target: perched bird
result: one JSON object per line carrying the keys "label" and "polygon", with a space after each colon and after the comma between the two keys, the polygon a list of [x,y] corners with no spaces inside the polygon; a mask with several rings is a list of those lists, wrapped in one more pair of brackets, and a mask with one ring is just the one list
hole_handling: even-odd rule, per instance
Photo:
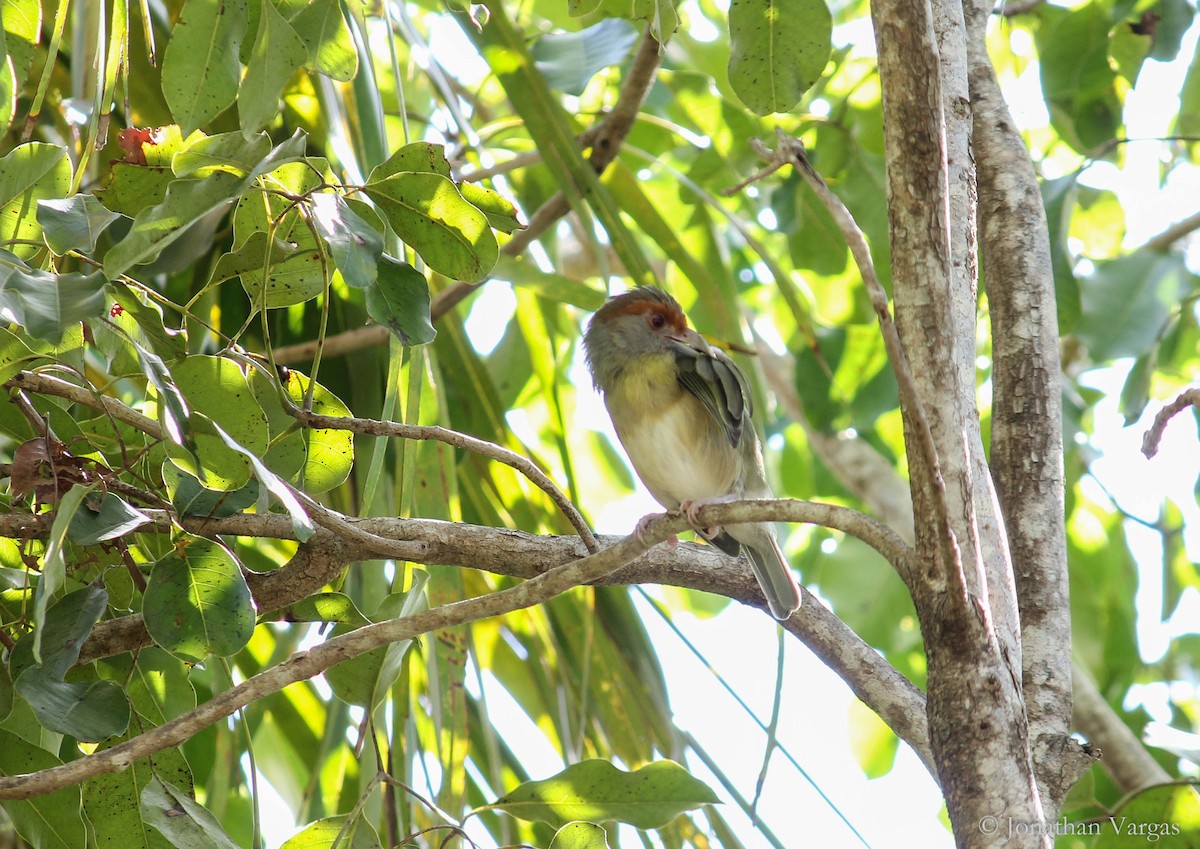
{"label": "perched bird", "polygon": [[[751,421],[751,397],[746,378],[730,358],[689,327],[679,302],[658,288],[643,286],[609,299],[592,317],[583,339],[587,365],[635,471],[656,500],[668,509],[681,509],[695,526],[700,506],[743,497],[772,497],[765,476],[760,444]],[[699,530],[708,540],[734,557],[743,545],[773,616],[785,620],[801,605],[798,586],[768,522]]]}

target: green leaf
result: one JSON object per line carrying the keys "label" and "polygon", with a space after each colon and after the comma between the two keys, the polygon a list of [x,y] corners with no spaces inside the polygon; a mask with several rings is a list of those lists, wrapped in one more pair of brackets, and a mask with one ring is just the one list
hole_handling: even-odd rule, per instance
{"label": "green leaf", "polygon": [[731,85],[740,99],[756,114],[763,115],[790,111],[804,94],[820,77],[829,59],[831,48],[832,17],[823,0],[732,0],[729,10],[731,50],[728,72]]}
{"label": "green leaf", "polygon": [[1200,844],[1200,794],[1195,786],[1189,784],[1150,787],[1135,794],[1114,814],[1105,818],[1101,823],[1100,837],[1094,843],[1095,849],[1130,849],[1134,847],[1151,845],[1165,849],[1191,849]]}
{"label": "green leaf", "polygon": [[124,536],[152,520],[147,515],[111,492],[93,492],[84,501],[81,509],[77,511],[70,524],[69,537],[76,545],[89,546]]}
{"label": "green leaf", "polygon": [[[287,163],[262,176],[258,183],[268,191],[249,193],[239,201],[234,216],[235,260],[228,254],[229,269],[237,269],[242,285],[254,307],[278,308],[303,303],[325,291],[326,279],[317,237],[295,204],[276,192],[296,196],[311,193],[323,185],[329,167],[323,160],[311,158],[301,162]],[[256,269],[253,262],[265,252],[268,232],[280,244],[288,245],[289,255],[281,262],[272,264],[264,280],[261,261]]]}
{"label": "green leaf", "polygon": [[146,589],[143,613],[147,630],[158,645],[189,662],[198,663],[210,654],[227,657],[244,647],[253,632],[255,621],[253,602],[239,565],[227,549],[213,541],[190,536],[179,543],[177,552],[169,554],[154,565]]}
{"label": "green leaf", "polygon": [[242,448],[260,455],[266,451],[269,437],[266,416],[250,389],[246,375],[236,363],[226,358],[195,355],[174,364],[171,375],[174,384],[183,395],[191,412],[186,419],[194,450],[168,445],[168,456],[183,470],[196,475],[210,488],[226,491],[242,488],[249,479],[253,468],[241,452],[229,448],[217,428],[230,435]]}
{"label": "green leaf", "polygon": [[526,226],[520,222],[516,208],[513,204],[498,193],[473,183],[461,183],[458,187],[466,200],[485,214],[491,227],[502,232],[510,234]]}
{"label": "green leaf", "polygon": [[899,747],[899,739],[875,712],[860,701],[856,700],[851,702],[849,727],[851,748],[865,776],[870,779],[882,777],[892,770]]}
{"label": "green leaf", "polygon": [[513,285],[535,292],[540,296],[560,303],[569,304],[589,312],[597,310],[607,299],[606,291],[593,283],[573,279],[557,273],[543,271],[527,258],[502,255],[491,276],[495,279],[510,281]]}
{"label": "green leaf", "polygon": [[192,453],[192,460],[198,463],[194,455],[195,447],[187,430],[187,423],[191,414],[187,401],[175,385],[171,375],[161,357],[134,341],[133,346],[136,352],[141,369],[151,387],[155,389],[158,409],[158,418],[168,439]]}
{"label": "green leaf", "polygon": [[[400,641],[369,651],[326,670],[325,677],[335,695],[347,703],[374,709],[385,697],[400,673],[405,655],[412,643],[410,639]],[[385,598],[371,619],[376,622],[408,616],[426,609],[428,605],[425,588],[429,575],[423,571],[416,571],[411,589],[405,593],[394,593]],[[352,626],[340,625],[333,628],[332,637],[354,630]]]}
{"label": "green leaf", "polygon": [[262,0],[258,31],[244,77],[239,88],[237,97],[239,116],[243,132],[254,132],[270,124],[279,115],[279,101],[285,87],[295,71],[305,64],[308,54],[305,42],[277,10],[272,0]]}
{"label": "green leaf", "polygon": [[1071,221],[1076,199],[1077,173],[1062,178],[1042,182],[1041,187],[1042,198],[1046,213],[1049,232],[1059,330],[1064,333],[1072,331],[1078,323],[1081,311],[1079,283],[1074,272],[1074,265],[1068,243]]}
{"label": "green leaf", "polygon": [[1082,154],[1116,137],[1121,123],[1121,105],[1114,86],[1116,75],[1109,64],[1108,53],[1110,20],[1104,4],[1092,2],[1068,12],[1058,8],[1042,7],[1037,11],[1042,21],[1035,35],[1043,91],[1053,124],[1066,142]]}
{"label": "green leaf", "polygon": [[214,426],[218,435],[230,449],[240,453],[248,460],[258,481],[277,498],[289,515],[292,527],[300,542],[306,542],[315,532],[315,527],[301,504],[286,482],[268,468],[255,452],[248,450],[235,441],[218,426]]}
{"label": "green leaf", "polygon": [[1178,309],[1179,297],[1186,290],[1190,277],[1181,255],[1142,251],[1097,265],[1094,273],[1081,286],[1082,314],[1075,334],[1087,345],[1092,360],[1097,363],[1127,356],[1137,357],[1150,350],[1158,340],[1171,313]]}
{"label": "green leaf", "polygon": [[44,669],[36,666],[25,669],[15,682],[16,690],[32,709],[44,728],[87,742],[96,742],[124,733],[129,724],[130,714],[129,704],[120,686],[110,681],[68,682],[57,680]]}
{"label": "green leaf", "polygon": [[383,251],[383,237],[378,231],[351,210],[345,199],[340,194],[318,193],[312,196],[312,211],[311,220],[328,247],[330,255],[348,285],[357,288],[366,288],[375,281],[377,264]]}
{"label": "green leaf", "polygon": [[216,213],[230,205],[243,189],[243,179],[219,170],[202,179],[178,179],[171,183],[162,202],[143,210],[138,214],[128,235],[109,250],[104,260],[104,274],[112,280],[136,265],[152,261],[168,246],[182,236],[190,226],[206,216]]}
{"label": "green leaf", "polygon": [[[34,607],[34,630],[33,653],[36,662],[43,663],[46,659],[43,654],[42,642],[51,601],[66,582],[66,566],[64,553],[70,524],[91,486],[75,484],[59,500],[46,544],[41,576],[37,583]],[[53,650],[54,646],[47,646],[47,651]]]}
{"label": "green leaf", "polygon": [[358,58],[349,29],[342,14],[341,5],[337,0],[313,0],[289,21],[306,46],[309,67],[335,80],[349,81],[355,78],[358,68]]}
{"label": "green leaf", "polygon": [[371,170],[368,183],[382,182],[388,177],[403,172],[432,173],[440,175],[449,179],[452,175],[451,166],[445,155],[444,145],[421,141],[405,144],[398,149],[382,163]]}
{"label": "green leaf", "polygon": [[[149,827],[139,803],[142,790],[156,775],[179,786],[192,787],[192,778],[181,749],[172,748],[161,751],[148,760],[137,760],[123,771],[99,775],[83,783],[83,806],[99,847],[122,847],[126,849],[173,849],[172,843],[158,831]],[[102,750],[125,740],[118,739],[104,743]]]}
{"label": "green leaf", "polygon": [[186,143],[177,124],[148,130],[127,129],[122,135],[122,144],[130,148],[129,161],[119,160],[111,162],[107,181],[104,187],[96,191],[97,198],[109,209],[132,218],[147,208],[162,202],[169,186],[175,177],[171,167],[174,155],[205,135],[197,131],[189,136]]}
{"label": "green leaf", "polygon": [[426,278],[412,266],[385,255],[379,261],[377,278],[366,291],[366,304],[368,313],[375,321],[384,326],[405,346],[419,345],[431,342],[437,335],[431,321],[429,288]]}
{"label": "green leaf", "polygon": [[362,849],[380,849],[381,844],[378,836],[370,822],[366,818],[356,817],[347,828],[347,822],[350,818],[346,815],[335,815],[312,822],[286,840],[278,849]]}
{"label": "green leaf", "polygon": [[[354,451],[353,434],[348,430],[298,427],[294,418],[284,408],[278,395],[278,387],[256,369],[250,376],[250,386],[267,416],[271,442],[263,461],[273,472],[302,487],[309,493],[325,492],[345,482],[353,467]],[[339,417],[349,417],[351,413],[348,407],[324,386],[318,384],[312,388],[311,411],[318,414]],[[294,369],[288,369],[284,378],[284,390],[293,405],[303,408],[312,380]]]}
{"label": "green leaf", "polygon": [[1138,76],[1153,44],[1153,39],[1148,34],[1136,34],[1127,22],[1119,25],[1112,31],[1109,43],[1110,63],[1131,87],[1136,85]]}
{"label": "green leaf", "polygon": [[240,849],[209,811],[176,787],[153,777],[142,790],[140,798],[141,810],[144,821],[162,833],[176,849]]}
{"label": "green leaf", "polygon": [[[0,803],[11,820],[16,831],[29,845],[41,849],[77,849],[87,845],[87,834],[80,807],[81,794],[78,787],[68,787],[46,795],[37,796],[28,800],[5,800]],[[9,776],[28,774],[62,765],[62,760],[6,730],[0,728],[0,775]]]}
{"label": "green leaf", "polygon": [[342,593],[332,592],[322,592],[296,602],[277,612],[284,621],[293,622],[332,622],[352,625],[358,627],[368,624],[372,621],[363,614],[349,597]]}
{"label": "green leaf", "polygon": [[498,246],[485,215],[464,199],[452,181],[441,174],[402,172],[366,186],[365,191],[380,209],[401,239],[416,251],[435,271],[452,278],[468,282],[478,282],[486,278],[498,258]]}
{"label": "green leaf", "polygon": [[550,88],[572,95],[581,95],[592,77],[599,71],[623,61],[637,39],[637,29],[627,21],[615,18],[608,18],[577,32],[558,32],[545,35],[536,40],[531,48],[531,55]]}
{"label": "green leaf", "polygon": [[77,661],[82,645],[106,609],[108,595],[102,586],[93,584],[66,594],[49,608],[40,630],[40,654],[30,653],[35,656],[40,656],[40,665],[50,677],[61,680]]}
{"label": "green leaf", "polygon": [[162,91],[173,116],[185,135],[214,118],[233,103],[237,95],[241,72],[239,53],[248,18],[247,0],[187,0],[173,29],[163,58],[162,73]]}
{"label": "green leaf", "polygon": [[610,849],[605,829],[595,823],[587,822],[572,822],[563,826],[556,832],[550,845],[550,849]]}
{"label": "green leaf", "polygon": [[643,829],[660,828],[685,811],[719,802],[714,792],[672,760],[657,761],[631,772],[622,771],[607,761],[592,759],[570,766],[552,778],[524,783],[490,806],[522,819],[542,821],[558,827],[579,819],[593,822],[618,821]]}
{"label": "green leaf", "polygon": [[162,473],[170,494],[172,505],[180,516],[209,516],[218,518],[236,514],[253,505],[258,499],[260,487],[256,479],[251,479],[240,489],[229,491],[216,491],[204,487],[196,477],[183,471],[169,461],[162,465]]}
{"label": "green leaf", "polygon": [[239,132],[230,132],[200,138],[187,144],[171,157],[171,166],[176,178],[196,177],[201,179],[219,171],[227,172],[239,176],[244,176],[254,171],[271,151],[271,142],[266,133],[255,133],[249,137]]}
{"label": "green leaf", "polygon": [[21,338],[4,327],[0,327],[0,385],[5,382],[32,361],[40,359],[44,356],[34,352]]}
{"label": "green leaf", "polygon": [[1179,100],[1180,106],[1175,125],[1175,132],[1184,136],[1195,137],[1200,136],[1200,42],[1198,42],[1179,93]]}
{"label": "green leaf", "polygon": [[36,216],[47,244],[54,253],[60,256],[72,251],[88,252],[94,249],[100,235],[119,215],[106,209],[93,194],[76,194],[69,198],[56,199],[52,198],[39,200]]}
{"label": "green leaf", "polygon": [[30,142],[17,147],[0,159],[0,246],[8,245],[12,253],[24,259],[33,256],[38,250],[37,245],[10,245],[13,240],[41,241],[41,228],[37,220],[38,200],[63,198],[70,192],[71,178],[71,165],[63,147],[39,142]]}
{"label": "green leaf", "polygon": [[0,315],[21,325],[30,336],[57,345],[69,330],[80,321],[94,318],[104,312],[104,277],[98,272],[87,274],[76,272],[59,275],[29,267],[16,256],[0,249]]}
{"label": "green leaf", "polygon": [[1158,362],[1158,346],[1136,359],[1121,389],[1119,401],[1119,410],[1127,427],[1137,423],[1149,402],[1149,396],[1151,385]]}

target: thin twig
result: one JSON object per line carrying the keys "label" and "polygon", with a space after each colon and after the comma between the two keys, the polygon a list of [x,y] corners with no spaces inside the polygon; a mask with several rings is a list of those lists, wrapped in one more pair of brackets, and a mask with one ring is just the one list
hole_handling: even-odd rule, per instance
{"label": "thin twig", "polygon": [[567,497],[541,469],[528,458],[494,443],[440,427],[407,424],[354,417],[339,417],[316,414],[290,405],[289,411],[303,426],[318,429],[344,430],[365,435],[421,440],[437,441],[493,459],[517,470],[547,494],[576,530],[590,552],[598,551],[598,544],[588,524]]}
{"label": "thin twig", "polygon": [[1158,450],[1167,425],[1171,419],[1189,406],[1200,407],[1200,388],[1193,387],[1183,391],[1175,399],[1160,410],[1151,426],[1144,435],[1141,452],[1149,459],[1154,457]]}
{"label": "thin twig", "polygon": [[[648,26],[623,81],[615,105],[602,122],[593,140],[589,163],[597,173],[602,173],[616,157],[632,126],[643,101],[654,81],[661,60],[662,48]],[[503,253],[511,256],[523,250],[570,209],[565,193],[560,191],[543,204],[525,230],[517,234],[504,247]],[[436,295],[431,306],[431,313],[435,321],[483,285],[457,282]],[[539,229],[535,230],[535,218]]]}

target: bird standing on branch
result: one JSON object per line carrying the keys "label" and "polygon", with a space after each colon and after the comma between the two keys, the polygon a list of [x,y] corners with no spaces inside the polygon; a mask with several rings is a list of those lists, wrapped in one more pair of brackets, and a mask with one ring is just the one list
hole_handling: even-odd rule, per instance
{"label": "bird standing on branch", "polygon": [[[700,507],[737,498],[771,498],[764,470],[761,447],[751,420],[751,396],[745,376],[727,355],[690,328],[677,300],[659,289],[645,285],[610,299],[591,319],[583,340],[587,365],[635,471],[656,500],[668,510],[679,509],[697,527]],[[801,605],[799,589],[769,522],[697,529],[707,539],[732,557],[744,546],[772,615],[784,621]]]}

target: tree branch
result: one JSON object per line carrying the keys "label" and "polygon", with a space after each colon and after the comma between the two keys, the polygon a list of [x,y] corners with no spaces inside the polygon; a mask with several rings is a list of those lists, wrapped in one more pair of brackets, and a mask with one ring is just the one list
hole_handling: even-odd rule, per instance
{"label": "tree branch", "polygon": [[[577,559],[579,541],[569,538],[540,538],[509,531],[422,520],[370,519],[358,521],[377,536],[388,526],[410,537],[418,527],[430,531],[421,544],[428,563],[445,558],[445,546],[454,538],[475,537],[476,546],[469,556],[473,566],[480,556],[513,566],[513,561],[502,552],[521,547],[540,554],[542,562],[526,562],[522,570],[536,572],[519,585],[480,597],[457,602],[403,618],[370,625],[329,641],[250,678],[185,715],[112,748],[38,773],[0,777],[0,798],[20,799],[48,793],[100,774],[122,770],[136,760],[180,744],[201,730],[259,699],[373,648],[435,630],[504,614],[536,605],[581,584],[623,581],[622,575],[659,573],[667,583],[680,584],[682,562],[714,578],[723,586],[731,586],[729,574],[738,574],[742,592],[761,598],[745,561],[734,561],[709,547],[689,545],[643,557],[654,544],[688,527],[685,518],[674,512],[653,519],[642,539],[632,535],[595,554]],[[849,681],[856,693],[876,709],[896,732],[911,743],[927,765],[932,763],[923,722],[923,702],[918,690],[809,595],[801,609],[786,624],[788,630],[814,645],[814,651]],[[886,529],[876,528],[869,519],[846,508],[786,501],[751,501],[709,506],[700,511],[702,520],[724,523],[801,516],[827,519],[841,526],[858,530],[894,556],[906,556],[907,547]],[[204,521],[213,533],[229,523],[244,531],[246,519],[272,528],[272,535],[286,538],[292,529],[286,516],[263,515]],[[329,531],[318,530],[314,545],[321,545]],[[48,529],[49,519],[38,516],[35,523]],[[566,565],[553,563],[555,557],[570,560]],[[0,516],[1,526],[14,517]]]}
{"label": "tree branch", "polygon": [[1065,525],[1061,382],[1056,305],[1048,230],[1043,202],[1028,152],[1007,107],[986,50],[985,37],[991,3],[981,0],[964,5],[970,33],[968,52],[980,196],[981,238],[992,329],[993,387],[991,464],[1011,550],[1021,629],[1021,678],[1035,769],[1047,821],[1053,821],[1069,787],[1079,777],[1060,771],[1065,751],[1079,747],[1068,738],[1071,709],[1071,637]]}
{"label": "tree branch", "polygon": [[1072,666],[1074,691],[1073,725],[1086,735],[1093,746],[1085,751],[1094,760],[1103,756],[1100,762],[1123,792],[1129,793],[1152,786],[1169,782],[1172,778],[1153,758],[1123,720],[1118,716],[1099,691],[1089,673],[1077,664]]}
{"label": "tree branch", "polygon": [[1144,435],[1141,451],[1149,459],[1156,455],[1167,425],[1172,418],[1188,407],[1200,407],[1200,388],[1190,388],[1180,393],[1173,401],[1163,407],[1156,416],[1152,425]]}

